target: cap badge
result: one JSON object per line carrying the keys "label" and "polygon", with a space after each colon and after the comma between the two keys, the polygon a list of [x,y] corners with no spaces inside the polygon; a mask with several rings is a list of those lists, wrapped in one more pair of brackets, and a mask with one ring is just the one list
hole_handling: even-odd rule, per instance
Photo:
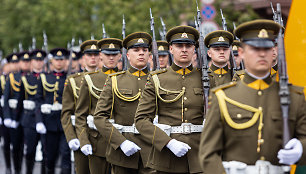
{"label": "cap badge", "polygon": [[181,38],[188,38],[188,37],[187,33],[182,33]]}
{"label": "cap badge", "polygon": [[164,51],[164,47],[163,46],[159,46],[158,49],[158,51]]}
{"label": "cap badge", "polygon": [[77,57],[76,56],[75,52],[74,54],[73,52],[71,56],[73,57],[71,58],[73,58]]}
{"label": "cap badge", "polygon": [[29,57],[28,53],[27,55],[26,53],[24,56],[25,59],[28,59]]}
{"label": "cap badge", "polygon": [[115,48],[114,44],[112,42],[109,46],[109,48]]}
{"label": "cap badge", "polygon": [[13,55],[12,60],[17,60],[19,58],[15,55]]}
{"label": "cap badge", "polygon": [[93,45],[89,48],[92,49],[97,49],[96,45]]}
{"label": "cap badge", "polygon": [[39,51],[36,55],[36,57],[42,57],[42,55]]}
{"label": "cap badge", "polygon": [[224,37],[220,36],[218,39],[218,42],[225,42],[225,41]]}
{"label": "cap badge", "polygon": [[267,30],[263,29],[261,29],[258,35],[259,38],[268,38],[268,34]]}
{"label": "cap badge", "polygon": [[56,55],[58,56],[62,56],[63,55],[61,51],[58,51]]}
{"label": "cap badge", "polygon": [[143,39],[141,38],[139,39],[138,39],[137,43],[144,43]]}
{"label": "cap badge", "polygon": [[237,46],[235,44],[232,48],[232,50],[238,50]]}

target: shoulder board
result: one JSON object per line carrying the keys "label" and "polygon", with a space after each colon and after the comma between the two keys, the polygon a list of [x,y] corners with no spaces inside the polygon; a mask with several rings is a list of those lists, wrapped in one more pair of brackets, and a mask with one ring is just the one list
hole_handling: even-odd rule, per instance
{"label": "shoulder board", "polygon": [[216,87],[210,90],[213,92],[215,92],[220,89],[225,89],[236,85],[238,83],[236,82],[231,82],[224,84]]}
{"label": "shoulder board", "polygon": [[99,72],[99,70],[95,70],[97,71],[87,72],[83,74],[86,75],[89,74],[87,75],[95,74]]}
{"label": "shoulder board", "polygon": [[150,73],[151,75],[160,74],[168,71],[167,70],[166,68],[163,69],[158,70],[154,71],[151,71]]}
{"label": "shoulder board", "polygon": [[115,76],[126,73],[126,71],[121,71],[119,72],[114,73],[108,75],[110,76]]}
{"label": "shoulder board", "polygon": [[291,85],[290,90],[292,92],[294,92],[298,94],[304,94],[304,87],[297,86],[293,85]]}

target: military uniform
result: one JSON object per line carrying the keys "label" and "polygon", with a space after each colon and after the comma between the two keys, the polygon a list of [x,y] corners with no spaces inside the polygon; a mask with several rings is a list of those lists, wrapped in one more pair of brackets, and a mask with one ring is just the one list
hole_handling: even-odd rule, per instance
{"label": "military uniform", "polygon": [[[75,114],[76,116],[76,127],[77,135],[80,141],[80,146],[81,148],[87,145],[91,145],[92,149],[92,154],[88,156],[89,160],[89,166],[91,174],[101,173],[105,173],[105,174],[110,172],[110,164],[106,160],[105,156],[107,144],[105,140],[98,131],[92,128],[88,127],[87,123],[89,120],[88,116],[94,115],[96,105],[108,74],[114,73],[118,71],[118,68],[113,69],[109,69],[104,66],[102,69],[94,72],[86,73],[81,83],[79,99],[77,105]],[[83,43],[82,49],[84,53],[90,53],[90,52],[98,54],[100,53],[98,46],[97,41],[92,42],[87,42]],[[107,51],[118,51],[118,43],[117,44],[113,43],[106,48],[112,47]],[[121,44],[121,40],[119,40],[119,48]]]}
{"label": "military uniform", "polygon": [[[63,94],[63,107],[61,117],[61,121],[62,125],[66,138],[68,144],[71,140],[78,139],[75,128],[75,110],[78,98],[79,98],[79,94],[81,83],[81,81],[85,72],[83,73],[77,73],[69,76],[66,80],[64,89]],[[76,173],[79,174],[83,174],[90,173],[89,170],[89,164],[88,157],[83,154],[79,149],[76,150],[74,150],[74,154]]]}
{"label": "military uniform", "polygon": [[172,58],[171,54],[169,52],[169,46],[168,42],[164,41],[157,41],[158,55],[161,56],[168,55],[168,60],[163,61],[166,63],[162,66],[160,62],[160,66],[161,70],[163,68],[168,68],[166,67],[171,66],[173,61]]}
{"label": "military uniform", "polygon": [[[29,72],[19,71],[21,72],[14,73],[10,73],[6,83],[4,97],[4,111],[5,115],[4,116],[5,118],[9,118],[12,120],[11,124],[11,128],[10,132],[11,140],[13,147],[13,161],[14,165],[15,173],[19,173],[21,172],[23,153],[23,147],[24,149],[23,142],[23,129],[21,125],[23,106],[22,96],[21,89],[21,77],[25,75],[29,74]],[[30,57],[28,52],[24,51],[25,52],[22,52],[17,55],[19,60],[28,61],[30,61]]]}
{"label": "military uniform", "polygon": [[[200,161],[205,173],[225,173],[225,168],[228,173],[234,163],[241,165],[240,170],[248,170],[249,167],[253,167],[252,172],[261,170],[253,165],[264,164],[261,169],[266,170],[268,166],[270,173],[284,173],[280,167],[278,154],[283,145],[282,134],[283,136],[283,121],[279,93],[279,83],[272,80],[269,73],[265,76],[261,78],[257,78],[246,71],[242,80],[237,82],[232,82],[212,89],[209,102],[209,109],[206,118],[205,126],[201,137],[200,154],[199,152]],[[267,48],[273,48],[272,35],[278,33],[280,26],[272,21],[266,20],[257,20],[239,25],[235,31],[237,37],[241,37],[243,42],[254,47]],[[303,150],[305,152],[306,142],[305,136],[306,134],[306,103],[302,88],[291,85],[289,86],[290,94],[289,125],[290,137],[295,137],[301,142]],[[305,164],[306,160],[305,154],[303,153],[297,164]],[[269,163],[277,165],[272,167]]]}
{"label": "military uniform", "polygon": [[[94,117],[94,122],[97,129],[103,137],[106,142],[107,148],[106,157],[108,162],[112,163],[112,173],[118,174],[119,173],[152,173],[151,169],[145,168],[147,161],[150,145],[142,140],[140,135],[133,131],[117,130],[116,128],[122,127],[124,129],[129,127],[133,129],[134,118],[136,109],[138,104],[138,100],[146,82],[148,71],[147,66],[140,70],[131,66],[128,70],[113,74],[111,74],[105,84],[98,101]],[[151,43],[152,39],[150,35],[146,33],[133,33],[128,35],[123,42],[124,48],[129,49],[135,47],[148,48]],[[140,147],[141,150],[129,156],[128,156],[121,150],[120,145],[127,140],[131,141]],[[121,125],[120,127],[112,126],[114,125]]]}
{"label": "military uniform", "polygon": [[[158,173],[202,173],[200,165],[197,159],[199,144],[200,133],[203,127],[203,90],[201,80],[201,73],[198,69],[194,68],[190,65],[185,68],[180,67],[174,63],[168,68],[152,72],[143,92],[138,106],[135,118],[135,122],[137,129],[146,141],[152,145],[148,162],[148,166],[158,171]],[[184,26],[180,26],[169,30],[166,36],[169,43],[190,43],[195,44],[199,36],[198,31],[190,27]],[[178,157],[165,146],[174,139],[188,144],[191,148],[185,155]],[[158,122],[153,124],[154,115],[158,115]]]}
{"label": "military uniform", "polygon": [[[59,72],[53,71],[49,73],[44,73],[40,74],[40,80],[38,84],[37,93],[35,97],[36,105],[36,123],[43,123],[45,126],[47,131],[45,135],[44,134],[45,140],[46,164],[47,174],[53,174],[55,169],[55,164],[58,154],[62,155],[61,156],[61,172],[64,174],[71,172],[71,167],[70,150],[67,143],[60,120],[62,107],[62,95],[66,78],[66,72],[63,71]],[[61,48],[56,48],[52,50],[51,49],[50,53],[54,59],[63,59],[67,58],[69,54],[68,50]]]}
{"label": "military uniform", "polygon": [[[232,70],[228,68],[228,64],[226,64],[222,67],[215,65],[213,60],[212,59],[212,64],[209,68],[210,73],[209,74],[210,84],[210,88],[211,88],[227,83],[232,81]],[[208,34],[205,38],[204,42],[207,48],[216,47],[228,47],[232,44],[233,40],[233,36],[230,32],[222,30],[218,30]]]}
{"label": "military uniform", "polygon": [[[21,124],[23,126],[24,134],[24,143],[26,146],[25,156],[26,158],[26,172],[27,174],[31,174],[33,171],[34,163],[35,161],[36,147],[40,138],[40,134],[36,132],[36,128],[35,105],[35,96],[37,93],[37,84],[38,86],[40,72],[32,72],[26,74],[21,77],[21,94],[23,102],[23,108]],[[30,54],[30,58],[43,61],[46,56],[45,52],[41,50],[33,50]],[[42,168],[44,167],[43,165]]]}
{"label": "military uniform", "polygon": [[[233,54],[235,57],[236,60],[236,56],[239,56],[238,52],[238,48],[241,47],[241,42],[238,40],[234,40],[232,44],[232,48]],[[241,59],[241,61],[238,65],[236,62],[236,64],[237,68],[236,66],[237,71],[245,69],[244,68],[243,62]]]}

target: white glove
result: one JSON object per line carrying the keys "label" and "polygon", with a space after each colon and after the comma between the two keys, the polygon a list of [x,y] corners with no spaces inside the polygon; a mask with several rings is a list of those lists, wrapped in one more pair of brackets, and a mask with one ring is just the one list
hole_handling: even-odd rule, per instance
{"label": "white glove", "polygon": [[76,138],[71,140],[70,140],[68,144],[70,149],[74,151],[77,151],[75,150],[79,149],[80,145],[80,143],[78,139]]}
{"label": "white glove", "polygon": [[125,140],[120,146],[121,150],[123,151],[126,156],[130,156],[137,152],[138,151],[142,149],[133,142],[128,140]]}
{"label": "white glove", "polygon": [[6,118],[5,117],[4,122],[5,127],[10,128],[11,128],[11,124],[12,120],[10,118]]}
{"label": "white glove", "polygon": [[11,124],[11,128],[12,128],[16,129],[19,125],[19,122],[18,122],[14,120],[12,120]]}
{"label": "white glove", "polygon": [[84,145],[81,149],[82,153],[87,156],[90,155],[92,155],[92,146],[89,144]]}
{"label": "white glove", "polygon": [[90,129],[92,129],[97,130],[97,129],[94,123],[94,117],[92,115],[88,115],[87,118],[87,124]]}
{"label": "white glove", "polygon": [[301,143],[298,139],[294,138],[293,138],[285,145],[285,149],[281,149],[278,153],[279,164],[280,163],[290,165],[295,164],[301,157],[303,153],[303,148]]}
{"label": "white glove", "polygon": [[40,122],[36,124],[36,131],[40,134],[46,134],[46,130],[47,132],[45,125],[41,122]]}
{"label": "white glove", "polygon": [[169,149],[178,157],[181,157],[185,155],[191,148],[188,144],[187,144],[183,142],[175,140],[177,139],[174,139],[170,140],[168,144],[165,146]]}

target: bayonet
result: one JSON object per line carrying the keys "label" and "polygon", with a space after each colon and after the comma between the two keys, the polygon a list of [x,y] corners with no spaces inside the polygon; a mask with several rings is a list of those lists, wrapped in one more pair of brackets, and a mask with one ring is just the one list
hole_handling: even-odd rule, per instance
{"label": "bayonet", "polygon": [[159,62],[158,53],[157,44],[155,35],[154,20],[154,16],[153,18],[151,7],[150,10],[150,24],[151,28],[150,26],[152,33],[152,47],[153,61],[153,65],[154,63],[153,69],[156,70],[160,69],[160,65]]}
{"label": "bayonet", "polygon": [[162,28],[161,34],[162,32],[161,37],[161,39],[164,40],[166,40],[165,35],[166,37],[166,26],[161,16],[160,19],[161,23],[163,30]]}
{"label": "bayonet", "polygon": [[36,38],[34,37],[32,37],[32,49],[31,47],[32,50],[36,49]]}
{"label": "bayonet", "polygon": [[19,49],[19,52],[22,52],[23,51],[23,47],[21,42],[20,41],[18,45]]}
{"label": "bayonet", "polygon": [[[123,64],[122,66],[124,71],[126,71],[128,68],[128,61],[126,55],[127,51],[126,48],[123,47],[122,50],[122,64]],[[126,35],[126,26],[125,17],[123,13],[122,26],[122,38],[125,39]]]}
{"label": "bayonet", "polygon": [[102,35],[103,40],[105,38],[107,38],[107,36],[104,24],[103,22],[102,26],[102,30],[103,36]]}
{"label": "bayonet", "polygon": [[228,31],[227,29],[227,25],[225,17],[223,15],[222,9],[220,9],[221,16],[222,22],[223,30]]}
{"label": "bayonet", "polygon": [[75,42],[75,38],[73,37],[71,41],[70,48],[67,49],[70,51],[69,60],[68,68],[67,72],[67,76],[69,76],[72,72],[72,66],[73,56],[72,58],[73,49]]}
{"label": "bayonet", "polygon": [[95,38],[93,34],[91,32],[91,40],[95,40]]}

